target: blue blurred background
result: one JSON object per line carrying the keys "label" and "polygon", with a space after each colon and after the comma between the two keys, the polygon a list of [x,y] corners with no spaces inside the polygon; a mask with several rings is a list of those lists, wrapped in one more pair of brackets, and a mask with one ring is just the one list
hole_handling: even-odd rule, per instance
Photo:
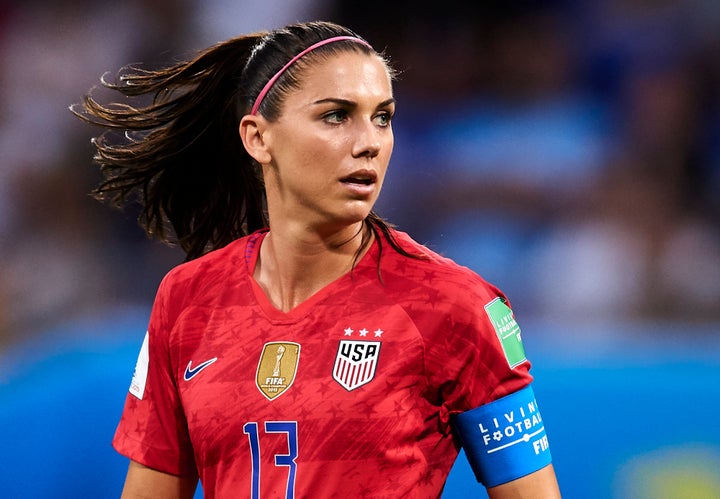
{"label": "blue blurred background", "polygon": [[[402,77],[397,83],[396,150],[377,211],[419,240],[475,270],[509,294],[524,336],[562,490],[566,498],[715,499],[720,498],[720,19],[720,3],[714,0],[607,0],[482,2],[481,6],[450,0],[431,6],[408,1],[366,1],[97,0],[3,0],[0,11],[0,366],[0,498],[117,498],[128,463],[110,447],[159,279],[183,258],[179,250],[148,241],[135,222],[135,214],[110,210],[86,196],[98,179],[88,138],[94,133],[66,110],[103,75],[133,61],[158,66],[237,34],[280,26],[298,20],[331,19],[355,28],[378,48],[386,48]],[[462,457],[450,476],[444,497],[484,496]]]}

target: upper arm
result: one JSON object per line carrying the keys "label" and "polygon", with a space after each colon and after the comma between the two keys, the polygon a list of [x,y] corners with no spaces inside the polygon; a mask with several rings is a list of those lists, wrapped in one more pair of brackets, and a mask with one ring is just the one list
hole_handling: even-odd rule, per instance
{"label": "upper arm", "polygon": [[154,470],[135,461],[131,460],[121,498],[123,499],[192,499],[197,485],[197,476],[177,476]]}
{"label": "upper arm", "polygon": [[487,489],[489,498],[492,499],[559,499],[561,496],[552,463],[544,468],[525,476],[498,486]]}

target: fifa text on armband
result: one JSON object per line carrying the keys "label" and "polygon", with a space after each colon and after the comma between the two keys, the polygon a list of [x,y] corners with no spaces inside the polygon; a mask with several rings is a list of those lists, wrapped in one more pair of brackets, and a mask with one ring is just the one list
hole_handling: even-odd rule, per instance
{"label": "fifa text on armband", "polygon": [[539,439],[532,442],[533,448],[535,452],[535,454],[539,454],[549,448],[549,445],[547,435],[543,436]]}

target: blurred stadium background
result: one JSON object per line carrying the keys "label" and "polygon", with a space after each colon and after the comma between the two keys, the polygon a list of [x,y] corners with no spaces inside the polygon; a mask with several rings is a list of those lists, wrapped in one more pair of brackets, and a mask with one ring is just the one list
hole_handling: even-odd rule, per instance
{"label": "blurred stadium background", "polygon": [[[714,0],[653,0],[468,2],[449,0],[431,6],[411,1],[83,0],[5,0],[0,3],[0,423],[0,498],[117,498],[127,463],[109,444],[120,413],[157,284],[166,271],[183,259],[179,251],[148,241],[129,212],[121,215],[86,196],[99,177],[91,163],[90,130],[66,110],[104,74],[132,61],[157,66],[239,33],[277,27],[296,20],[331,19],[355,28],[378,48],[386,47],[402,77],[397,84],[396,150],[378,211],[423,242],[477,271],[509,294],[523,331],[564,497],[588,499],[717,499],[720,495],[720,119],[720,4]],[[462,457],[451,474],[444,497],[484,496]]]}

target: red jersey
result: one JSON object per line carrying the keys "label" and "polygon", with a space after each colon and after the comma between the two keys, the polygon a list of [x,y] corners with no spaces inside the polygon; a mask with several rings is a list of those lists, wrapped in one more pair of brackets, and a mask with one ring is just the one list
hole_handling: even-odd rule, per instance
{"label": "red jersey", "polygon": [[432,252],[398,231],[393,233],[400,245],[410,252],[424,254],[423,260],[405,257],[393,250],[386,240],[376,241],[354,269],[287,313],[274,309],[252,276],[264,232],[258,232],[172,270],[161,283],[152,312],[148,332],[113,445],[119,452],[146,466],[172,474],[198,473],[207,498],[272,498],[439,497],[459,449],[451,424],[451,415],[479,407],[530,384],[529,362],[510,363],[485,306],[505,297],[470,270]]}

